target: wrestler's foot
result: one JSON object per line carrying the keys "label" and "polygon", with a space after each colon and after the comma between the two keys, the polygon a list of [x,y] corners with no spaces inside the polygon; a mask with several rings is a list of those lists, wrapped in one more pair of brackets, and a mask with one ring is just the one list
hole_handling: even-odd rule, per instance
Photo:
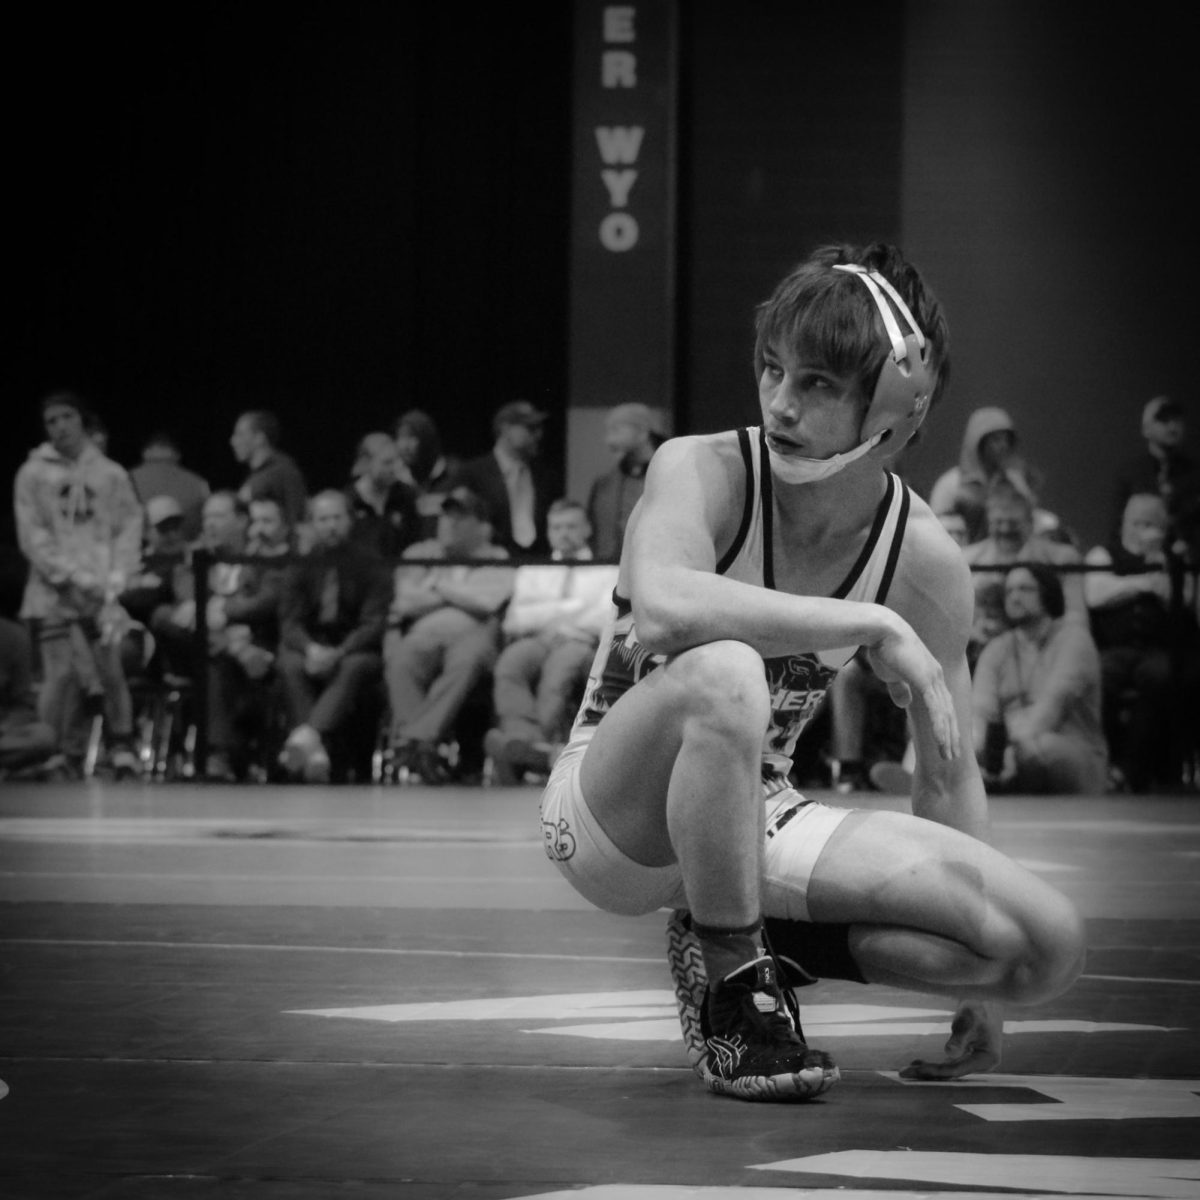
{"label": "wrestler's foot", "polygon": [[689,1062],[711,1091],[753,1100],[794,1101],[811,1099],[828,1090],[841,1076],[836,1066],[826,1053],[807,1048],[791,1013],[798,1011],[793,995],[787,1004],[774,960],[766,955],[723,979],[711,1000],[699,945],[686,912],[675,911],[668,922],[668,956],[675,987],[677,1006]]}

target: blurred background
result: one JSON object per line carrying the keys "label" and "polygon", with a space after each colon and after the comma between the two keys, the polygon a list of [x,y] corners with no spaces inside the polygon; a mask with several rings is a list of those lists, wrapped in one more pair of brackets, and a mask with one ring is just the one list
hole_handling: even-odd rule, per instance
{"label": "blurred background", "polygon": [[[281,13],[247,4],[153,10],[27,10],[10,22],[5,87],[9,321],[2,371],[7,478],[41,437],[36,401],[52,387],[82,391],[109,426],[111,456],[135,464],[143,434],[163,424],[179,433],[186,462],[219,487],[242,479],[227,442],[239,411],[273,407],[312,487],[344,485],[358,437],[417,405],[435,414],[452,449],[469,456],[488,449],[492,411],[519,396],[553,412],[544,452],[573,460],[569,480],[591,470],[588,411],[620,398],[662,409],[675,432],[703,432],[757,419],[751,359],[753,308],[792,264],[825,240],[895,240],[927,275],[950,315],[954,375],[944,403],[902,465],[919,491],[956,460],[969,411],[998,404],[1014,416],[1026,454],[1046,475],[1044,500],[1088,546],[1107,535],[1108,474],[1139,439],[1141,407],[1160,392],[1193,406],[1196,236],[1190,161],[1195,139],[1190,21],[1178,6],[1150,2],[1104,17],[1097,7],[1012,0],[947,0],[819,5],[787,0],[662,0],[624,5],[531,2],[518,5],[312,5]],[[589,90],[600,78],[605,29],[609,46],[640,54],[650,125],[645,177],[629,196],[651,204],[638,250],[608,257],[630,265],[644,249],[659,283],[640,322],[647,344],[627,348],[614,313],[630,284],[596,277],[594,205],[613,199],[601,176]]]}

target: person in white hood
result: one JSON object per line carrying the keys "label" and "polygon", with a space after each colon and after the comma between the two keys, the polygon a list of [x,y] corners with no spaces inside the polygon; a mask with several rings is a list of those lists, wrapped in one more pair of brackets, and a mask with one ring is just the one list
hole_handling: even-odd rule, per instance
{"label": "person in white hood", "polygon": [[142,509],[126,470],[101,452],[86,433],[87,407],[75,393],[55,392],[42,399],[41,414],[48,440],[31,451],[15,477],[14,502],[19,545],[31,567],[19,615],[34,624],[41,655],[43,682],[39,699],[40,717],[55,729],[67,758],[81,765],[85,753],[87,701],[103,702],[111,767],[120,775],[134,772],[138,763],[132,749],[132,706],[120,659],[120,640],[128,621],[117,599],[139,566],[142,531]]}
{"label": "person in white hood", "polygon": [[962,513],[967,521],[969,542],[977,541],[986,535],[986,496],[991,483],[1006,477],[1031,503],[1037,512],[1035,532],[1044,533],[1056,526],[1057,521],[1051,514],[1037,511],[1040,476],[1027,464],[1018,451],[1018,434],[1011,415],[1003,408],[988,406],[975,409],[969,416],[962,441],[959,463],[939,476],[930,491],[929,504],[935,515],[941,516],[953,510]]}

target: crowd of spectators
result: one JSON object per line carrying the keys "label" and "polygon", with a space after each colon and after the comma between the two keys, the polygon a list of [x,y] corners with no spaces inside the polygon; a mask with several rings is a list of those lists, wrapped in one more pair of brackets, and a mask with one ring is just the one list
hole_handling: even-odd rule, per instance
{"label": "crowd of spectators", "polygon": [[[414,409],[360,439],[343,487],[310,492],[302,465],[284,450],[280,420],[270,411],[244,411],[233,425],[229,447],[245,474],[236,490],[212,489],[168,432],[152,432],[129,470],[107,456],[105,426],[80,396],[60,391],[40,401],[45,441],[33,449],[13,482],[17,545],[5,548],[0,641],[0,778],[76,778],[99,771],[121,778],[148,773],[163,687],[184,698],[175,773],[215,781],[493,781],[506,786],[544,778],[566,738],[610,607],[624,529],[662,435],[645,404],[620,404],[607,413],[604,437],[613,461],[579,498],[563,495],[560,472],[541,453],[546,414],[524,399],[503,404],[492,416],[492,450],[470,459],[450,452],[432,415]],[[999,407],[970,414],[958,462],[937,478],[927,500],[973,572],[977,614],[968,655],[975,700],[975,746],[990,791],[1088,793],[1200,786],[1200,645],[1195,584],[1200,563],[1200,466],[1183,451],[1184,412],[1167,397],[1155,397],[1143,413],[1144,452],[1125,463],[1113,485],[1112,536],[1088,548],[1041,501],[1043,475],[1023,455],[1014,421]],[[904,721],[864,659],[857,658],[839,675],[797,761],[797,783],[850,789],[906,787],[911,750]]]}

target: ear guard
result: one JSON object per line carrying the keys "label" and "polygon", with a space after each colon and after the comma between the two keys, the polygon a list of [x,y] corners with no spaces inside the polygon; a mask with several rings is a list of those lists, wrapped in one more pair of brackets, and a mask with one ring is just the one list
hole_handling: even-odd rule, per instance
{"label": "ear guard", "polygon": [[[933,380],[929,362],[929,345],[908,307],[891,283],[880,273],[855,264],[835,264],[833,269],[850,273],[861,279],[870,292],[878,309],[891,344],[891,351],[883,363],[873,395],[860,430],[861,441],[876,448],[886,446],[884,453],[892,453],[895,448],[906,443],[922,422],[928,410],[933,388]],[[884,292],[912,331],[904,335]]]}

